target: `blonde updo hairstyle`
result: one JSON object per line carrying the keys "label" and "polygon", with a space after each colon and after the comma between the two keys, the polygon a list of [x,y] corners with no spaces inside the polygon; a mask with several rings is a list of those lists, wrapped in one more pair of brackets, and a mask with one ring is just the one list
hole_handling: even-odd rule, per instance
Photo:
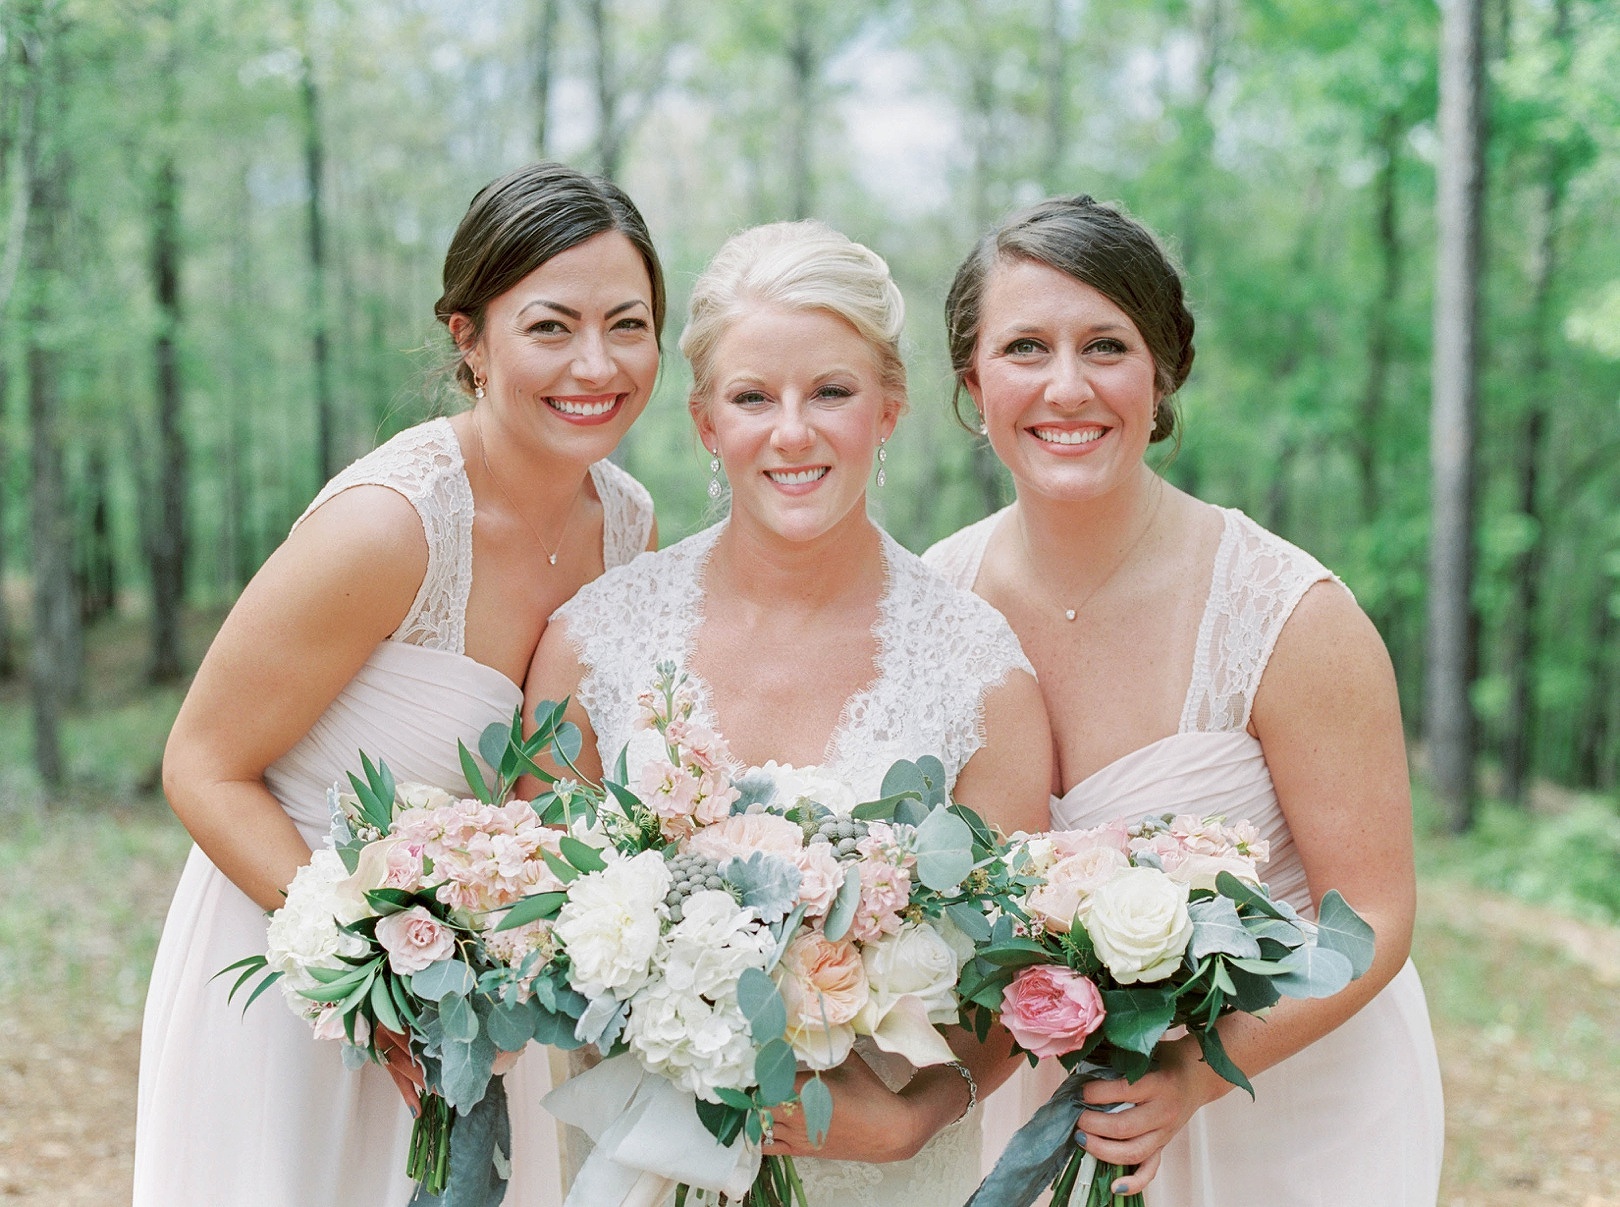
{"label": "blonde updo hairstyle", "polygon": [[716,347],[735,319],[761,305],[800,311],[826,311],[848,322],[869,345],[878,360],[880,383],[899,413],[906,403],[906,373],[899,346],[904,322],[904,301],[882,257],[817,220],[756,225],[733,236],[719,250],[694,285],[679,348],[690,364],[694,382],[688,403],[694,414],[701,414],[713,399]]}

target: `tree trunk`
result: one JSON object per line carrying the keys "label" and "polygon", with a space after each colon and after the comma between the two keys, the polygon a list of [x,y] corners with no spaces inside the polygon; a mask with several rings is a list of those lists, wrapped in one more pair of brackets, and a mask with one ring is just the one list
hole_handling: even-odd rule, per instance
{"label": "tree trunk", "polygon": [[1355,449],[1362,524],[1370,527],[1378,518],[1380,500],[1378,474],[1379,436],[1388,393],[1388,381],[1396,322],[1396,310],[1401,292],[1403,261],[1399,227],[1398,153],[1406,128],[1397,109],[1385,111],[1380,121],[1377,141],[1380,163],[1376,184],[1376,242],[1378,250],[1379,284],[1368,320],[1367,375],[1360,402]]}
{"label": "tree trunk", "polygon": [[[995,65],[985,53],[971,56],[968,67],[970,93],[969,126],[972,151],[970,210],[974,225],[973,239],[977,239],[987,232],[993,221],[991,190],[994,159],[994,120],[996,93],[993,75]],[[982,436],[973,440],[970,458],[971,477],[980,497],[982,514],[992,514],[1003,506],[1001,467],[992,448]]]}
{"label": "tree trunk", "polygon": [[310,320],[316,415],[316,447],[317,489],[337,472],[335,407],[331,383],[329,321],[326,304],[327,284],[327,260],[322,196],[323,188],[325,149],[320,117],[320,101],[312,55],[313,42],[307,0],[300,13],[302,41],[301,86],[305,169],[306,173]]}
{"label": "tree trunk", "polygon": [[1181,260],[1189,275],[1196,274],[1202,250],[1203,214],[1210,201],[1199,185],[1209,163],[1214,133],[1209,111],[1224,52],[1226,0],[1201,0],[1195,5],[1194,17],[1199,56],[1198,91],[1195,103],[1187,116],[1190,132],[1184,144],[1182,202],[1180,220]]}
{"label": "tree trunk", "polygon": [[146,536],[151,595],[148,677],[152,683],[174,682],[183,675],[179,617],[185,593],[187,454],[183,415],[183,395],[177,344],[181,321],[178,174],[172,152],[165,151],[158,165],[152,209],[154,290],[159,312],[158,331],[154,345],[157,443],[157,461],[152,483],[157,493],[153,526]]}
{"label": "tree trunk", "polygon": [[549,142],[550,103],[555,55],[554,51],[560,6],[558,0],[539,0],[537,18],[535,50],[535,73],[534,77],[536,152],[539,159],[547,159]]}
{"label": "tree trunk", "polygon": [[79,507],[80,535],[75,545],[79,552],[76,570],[76,583],[82,623],[88,627],[115,613],[117,601],[117,567],[110,522],[110,473],[105,447],[98,441],[91,446],[85,461]]}
{"label": "tree trunk", "polygon": [[1481,0],[1448,0],[1442,15],[1439,130],[1441,146],[1437,195],[1437,235],[1431,425],[1431,509],[1425,711],[1425,725],[1435,789],[1454,833],[1471,828],[1475,808],[1475,722],[1470,694],[1476,664],[1477,634],[1470,596],[1474,565],[1475,465],[1479,301],[1484,154]]}
{"label": "tree trunk", "polygon": [[597,163],[599,174],[615,181],[621,167],[622,149],[619,136],[618,95],[614,64],[612,40],[606,10],[606,0],[586,0],[586,10],[591,37],[593,76],[597,106]]}
{"label": "tree trunk", "polygon": [[1043,190],[1050,195],[1065,190],[1064,166],[1069,142],[1069,107],[1068,84],[1069,45],[1063,25],[1063,0],[1047,0],[1045,42],[1042,51],[1046,106],[1041,174]]}
{"label": "tree trunk", "polygon": [[810,218],[814,208],[813,136],[818,67],[814,44],[813,17],[809,0],[791,0],[790,25],[786,54],[789,69],[788,132],[789,216],[798,219]]}

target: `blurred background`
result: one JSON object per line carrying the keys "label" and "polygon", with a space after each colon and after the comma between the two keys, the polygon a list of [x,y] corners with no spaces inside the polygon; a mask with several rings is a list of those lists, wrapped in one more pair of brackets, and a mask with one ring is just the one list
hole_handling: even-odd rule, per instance
{"label": "blurred background", "polygon": [[[1058,191],[1119,201],[1163,236],[1183,263],[1199,327],[1197,367],[1181,398],[1186,438],[1163,472],[1207,501],[1239,507],[1336,569],[1377,623],[1395,659],[1414,755],[1425,915],[1417,947],[1445,1057],[1451,1137],[1446,1203],[1620,1205],[1620,1089],[1620,812],[1620,7],[1603,0],[913,0],[0,0],[0,1010],[0,1203],[125,1202],[137,1026],[150,952],[187,841],[157,793],[160,750],[186,682],[225,609],[328,475],[395,432],[456,404],[434,372],[449,344],[431,317],[445,245],[476,189],[537,156],[611,175],[643,208],[667,265],[671,298],[660,391],[620,453],[654,495],[666,544],[705,523],[707,469],[683,408],[689,377],[674,348],[691,279],[728,233],[755,222],[815,215],[886,255],[907,298],[911,399],[873,509],[914,550],[1011,499],[995,459],[953,420],[941,312],[948,280],[977,235],[1010,207]],[[1478,269],[1453,276],[1456,242],[1448,213],[1477,214]],[[1461,467],[1431,473],[1431,425],[1461,439]],[[1477,36],[1442,66],[1442,25],[1462,12]],[[1442,91],[1480,99],[1477,123],[1436,119]],[[1478,182],[1449,211],[1443,179]]]}

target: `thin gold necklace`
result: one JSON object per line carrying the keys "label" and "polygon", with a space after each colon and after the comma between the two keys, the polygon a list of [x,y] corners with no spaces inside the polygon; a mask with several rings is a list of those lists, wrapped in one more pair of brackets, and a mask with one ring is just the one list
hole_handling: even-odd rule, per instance
{"label": "thin gold necklace", "polygon": [[[1158,478],[1159,488],[1146,522],[1140,531],[1123,552],[1116,563],[1096,586],[1076,605],[1061,609],[1066,621],[1073,622],[1084,609],[1112,580],[1119,573],[1152,528],[1162,501],[1164,492],[1164,481]],[[1027,533],[1021,523],[1019,529],[1027,564],[1034,568],[1034,559],[1028,545]]]}
{"label": "thin gold necklace", "polygon": [[478,414],[474,409],[473,422],[478,436],[481,461],[487,474],[494,483],[514,513],[518,515],[546,556],[549,564],[555,567],[567,530],[567,522],[571,517],[579,496],[577,491],[564,515],[555,551],[548,547],[526,515],[519,507],[491,466],[487,456],[487,448]]}

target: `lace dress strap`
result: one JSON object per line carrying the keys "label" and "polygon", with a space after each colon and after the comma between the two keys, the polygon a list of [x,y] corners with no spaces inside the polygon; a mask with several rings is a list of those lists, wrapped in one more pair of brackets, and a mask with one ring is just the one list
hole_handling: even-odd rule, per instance
{"label": "lace dress strap", "polygon": [[1181,732],[1235,732],[1247,728],[1260,681],[1282,629],[1305,592],[1316,582],[1339,579],[1309,554],[1260,526],[1237,509],[1223,509],[1224,526],[1214,563],[1210,592],[1198,633],[1193,671],[1180,725]]}
{"label": "lace dress strap", "polygon": [[388,639],[461,654],[465,652],[465,614],[471,584],[474,502],[459,444],[448,418],[438,418],[405,430],[345,468],[328,482],[293,525],[293,530],[318,507],[343,490],[362,485],[387,486],[407,498],[422,521],[428,548],[427,572],[403,623]]}
{"label": "lace dress strap", "polygon": [[605,569],[611,569],[627,563],[646,550],[652,533],[654,510],[650,494],[642,484],[615,463],[604,460],[593,464],[590,472],[603,508],[603,552]]}
{"label": "lace dress strap", "polygon": [[1010,505],[982,520],[961,529],[931,546],[922,555],[923,561],[951,584],[963,590],[972,590],[992,535],[997,525],[1010,509]]}

